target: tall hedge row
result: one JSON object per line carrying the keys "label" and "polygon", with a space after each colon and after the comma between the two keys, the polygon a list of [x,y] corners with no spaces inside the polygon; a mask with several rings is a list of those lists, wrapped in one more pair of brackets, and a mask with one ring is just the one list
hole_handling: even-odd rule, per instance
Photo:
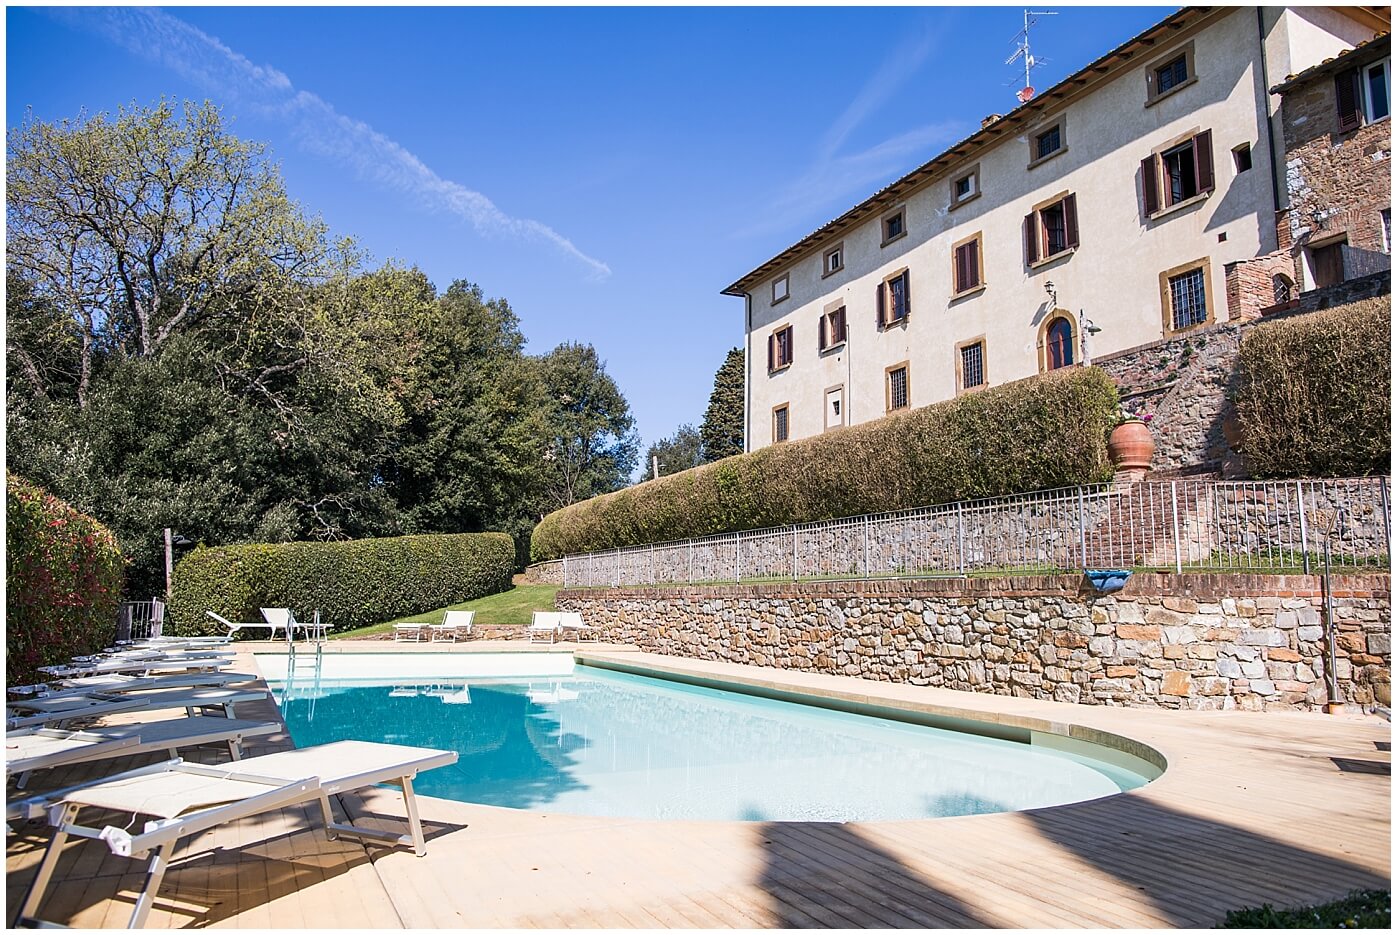
{"label": "tall hedge row", "polygon": [[1391,295],[1252,327],[1241,343],[1234,396],[1241,438],[1242,457],[1251,475],[1260,477],[1347,476],[1387,472],[1391,463]]}
{"label": "tall hedge row", "polygon": [[108,646],[113,638],[125,572],[125,562],[113,534],[100,523],[18,476],[7,472],[6,554],[6,680],[10,685],[33,681],[38,667],[67,661],[72,656]]}
{"label": "tall hedge row", "polygon": [[989,496],[1104,480],[1111,476],[1105,441],[1118,413],[1118,391],[1108,376],[1096,368],[1076,368],[990,389],[876,421],[726,459],[572,505],[545,516],[533,532],[531,551],[534,562],[601,549],[913,507],[963,498]]}
{"label": "tall hedge row", "polygon": [[424,535],[336,542],[235,545],[195,549],[175,569],[170,613],[180,634],[224,632],[205,612],[211,610],[233,621],[261,621],[260,607],[290,607],[301,622],[308,622],[318,607],[322,621],[338,631],[371,625],[502,591],[510,587],[515,561],[514,540],[502,533]]}

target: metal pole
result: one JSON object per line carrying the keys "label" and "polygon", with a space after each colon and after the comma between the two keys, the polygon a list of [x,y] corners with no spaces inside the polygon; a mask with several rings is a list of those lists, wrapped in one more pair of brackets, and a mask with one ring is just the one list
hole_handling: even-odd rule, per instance
{"label": "metal pole", "polygon": [[694,579],[694,568],[693,541],[691,538],[688,542],[688,579],[691,584]]}
{"label": "metal pole", "polygon": [[1171,481],[1171,505],[1176,574],[1181,574],[1182,570],[1181,550],[1177,495],[1177,481]]}
{"label": "metal pole", "polygon": [[863,518],[863,577],[868,578],[870,574],[869,535],[869,518],[866,514]]}
{"label": "metal pole", "polygon": [[740,531],[735,534],[735,580],[740,583],[741,566],[740,559]]}
{"label": "metal pole", "polygon": [[1330,545],[1328,533],[1324,545],[1324,564],[1323,587],[1325,622],[1327,634],[1328,664],[1328,699],[1325,708],[1327,714],[1343,714],[1344,703],[1339,692],[1336,667],[1337,660],[1330,578]]}
{"label": "metal pole", "polygon": [[964,529],[963,516],[963,504],[958,501],[956,505],[957,509],[958,543],[958,573],[964,576],[966,567],[965,556]]}
{"label": "metal pole", "polygon": [[167,600],[171,597],[172,591],[172,529],[167,526],[164,530],[164,554],[165,568],[166,594]]}
{"label": "metal pole", "polygon": [[1305,516],[1305,507],[1302,482],[1297,480],[1296,485],[1299,516],[1303,562],[1303,570],[1306,575],[1311,574],[1310,559],[1308,551],[1307,528]]}
{"label": "metal pole", "polygon": [[1381,507],[1384,530],[1384,541],[1390,564],[1391,546],[1390,518],[1389,513],[1390,509],[1388,483],[1387,478],[1379,478],[1378,482],[1381,496]]}
{"label": "metal pole", "polygon": [[616,550],[615,565],[615,586],[619,587],[621,583],[621,550],[618,546]]}
{"label": "metal pole", "polygon": [[1084,499],[1083,488],[1079,485],[1077,489],[1078,511],[1078,526],[1079,554],[1083,570],[1086,570],[1086,557],[1085,522]]}
{"label": "metal pole", "polygon": [[793,524],[792,527],[792,581],[798,580],[798,527]]}
{"label": "metal pole", "polygon": [[654,544],[651,542],[650,549],[650,569],[651,585],[657,584],[657,580],[655,564],[655,557]]}
{"label": "metal pole", "polygon": [[563,557],[564,586],[570,585],[569,576],[569,571],[568,554]]}

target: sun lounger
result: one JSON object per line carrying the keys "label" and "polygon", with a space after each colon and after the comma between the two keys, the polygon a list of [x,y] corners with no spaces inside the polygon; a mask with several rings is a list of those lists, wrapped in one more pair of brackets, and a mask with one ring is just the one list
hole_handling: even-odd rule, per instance
{"label": "sun lounger", "polygon": [[449,634],[452,642],[455,642],[463,632],[466,637],[470,637],[475,611],[446,611],[442,623],[428,625],[433,641],[441,640]]}
{"label": "sun lounger", "polygon": [[[6,776],[19,774],[21,788],[25,783],[25,776],[34,770],[48,768],[40,759],[45,755],[71,748],[63,740],[78,732],[93,742],[134,738],[135,742],[131,747],[89,746],[86,754],[71,762],[85,762],[138,753],[167,752],[174,757],[179,749],[226,742],[233,760],[241,759],[241,745],[245,739],[276,733],[282,729],[280,724],[230,718],[197,716],[137,723],[96,727],[79,732],[50,730],[42,728],[6,732]],[[30,765],[30,759],[38,760],[41,765]]]}
{"label": "sun lounger", "polygon": [[277,639],[277,632],[279,628],[286,633],[286,625],[285,621],[275,622],[268,620],[260,622],[243,622],[235,623],[210,610],[205,614],[219,623],[228,628],[228,635],[230,639],[237,633],[245,629],[269,629],[268,639]]}
{"label": "sun lounger", "polygon": [[297,629],[301,630],[306,638],[323,639],[329,627],[320,622],[318,610],[312,623],[307,624],[297,621],[289,608],[261,608],[261,613],[268,623],[273,623],[285,627],[289,639],[295,639],[295,633]]}
{"label": "sun lounger", "polygon": [[64,679],[116,674],[134,674],[147,675],[153,672],[178,672],[220,669],[232,664],[234,656],[190,656],[178,657],[162,656],[154,658],[119,659],[91,664],[43,667],[38,670],[55,679]]}
{"label": "sun lounger", "polygon": [[530,642],[542,641],[546,637],[546,642],[553,643],[558,638],[560,625],[559,614],[555,612],[534,611],[532,615],[532,621],[528,629]]}
{"label": "sun lounger", "polygon": [[137,707],[150,711],[184,708],[189,716],[194,716],[196,710],[214,707],[221,708],[226,717],[234,717],[234,704],[261,700],[269,694],[265,688],[171,688],[114,694],[102,692],[83,693],[67,693],[57,696],[46,696],[9,702],[6,707],[18,713],[7,721],[7,729],[39,725],[55,725],[81,717],[95,717]]}
{"label": "sun lounger", "polygon": [[595,641],[599,639],[600,629],[583,622],[579,613],[573,612],[560,612],[558,618],[560,635],[565,634],[569,631],[573,632],[577,641],[588,639]]}
{"label": "sun lounger", "polygon": [[[427,850],[411,782],[419,772],[456,763],[456,752],[360,741],[344,741],[272,754],[225,766],[205,767],[174,761],[38,797],[22,804],[27,816],[47,815],[55,831],[14,922],[34,922],[68,836],[99,838],[118,856],[141,860],[151,853],[145,882],[130,919],[129,928],[144,925],[172,852],[180,840],[232,821],[318,798],[328,835],[357,837],[389,844],[411,844],[419,857]],[[374,831],[334,821],[329,800],[331,795],[360,790],[381,783],[399,786],[403,794],[409,829],[408,835]],[[77,824],[78,813],[87,806],[131,815],[131,826],[140,815],[155,816],[135,835],[113,824],[100,829]]]}
{"label": "sun lounger", "polygon": [[119,693],[179,687],[195,687],[214,688],[254,681],[260,677],[252,674],[236,672],[195,672],[197,673],[149,676],[135,676],[118,674],[60,681],[61,691],[51,691],[45,694],[97,691]]}
{"label": "sun lounger", "polygon": [[420,642],[426,625],[421,623],[397,623],[393,628],[395,641],[411,641]]}
{"label": "sun lounger", "polygon": [[124,755],[141,742],[138,735],[115,737],[83,731],[70,731],[51,729],[38,729],[7,734],[5,764],[7,781],[11,775],[24,775],[30,772],[115,756]]}

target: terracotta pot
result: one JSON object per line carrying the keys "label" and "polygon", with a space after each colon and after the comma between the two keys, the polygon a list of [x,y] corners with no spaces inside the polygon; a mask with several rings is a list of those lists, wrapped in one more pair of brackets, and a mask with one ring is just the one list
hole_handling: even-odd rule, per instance
{"label": "terracotta pot", "polygon": [[1147,424],[1140,419],[1129,419],[1117,425],[1109,437],[1108,452],[1113,464],[1120,470],[1148,470],[1155,450],[1155,445]]}

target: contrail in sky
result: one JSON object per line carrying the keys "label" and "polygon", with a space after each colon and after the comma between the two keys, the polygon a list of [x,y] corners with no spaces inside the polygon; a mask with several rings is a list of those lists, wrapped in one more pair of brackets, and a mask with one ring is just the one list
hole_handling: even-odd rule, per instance
{"label": "contrail in sky", "polygon": [[363,122],[341,114],[328,102],[311,92],[296,89],[287,75],[269,66],[260,66],[192,25],[154,8],[64,8],[50,12],[71,24],[94,31],[143,58],[160,63],[206,90],[265,116],[284,120],[304,148],[352,166],[360,176],[417,197],[428,208],[444,209],[470,222],[481,235],[502,234],[550,244],[589,267],[591,279],[604,280],[612,274],[609,265],[582,252],[568,239],[541,221],[513,217],[500,210],[486,195],[438,175],[404,147]]}

